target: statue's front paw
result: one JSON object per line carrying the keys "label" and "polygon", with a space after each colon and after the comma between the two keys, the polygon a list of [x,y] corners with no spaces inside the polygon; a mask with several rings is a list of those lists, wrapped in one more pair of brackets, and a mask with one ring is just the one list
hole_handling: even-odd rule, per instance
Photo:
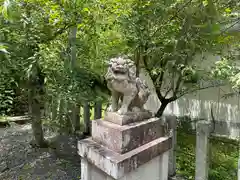
{"label": "statue's front paw", "polygon": [[113,112],[113,109],[111,105],[107,108],[107,112]]}
{"label": "statue's front paw", "polygon": [[132,110],[132,112],[140,112],[141,110],[141,109],[137,107],[133,107]]}
{"label": "statue's front paw", "polygon": [[116,112],[117,111],[117,107],[116,107],[112,105],[111,105],[107,108],[107,112]]}
{"label": "statue's front paw", "polygon": [[122,115],[127,113],[127,108],[120,108],[117,112],[117,113]]}

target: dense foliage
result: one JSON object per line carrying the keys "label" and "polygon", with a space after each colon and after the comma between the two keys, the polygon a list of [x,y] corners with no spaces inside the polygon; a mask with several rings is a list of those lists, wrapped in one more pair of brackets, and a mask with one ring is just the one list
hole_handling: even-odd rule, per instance
{"label": "dense foliage", "polygon": [[[237,180],[238,158],[239,153],[238,151],[239,147],[238,146],[239,142],[234,140],[230,140],[225,138],[211,137],[210,140],[210,145],[209,150],[210,148],[209,159],[209,180]],[[195,179],[195,155],[196,135],[191,129],[189,125],[189,119],[181,119],[181,123],[178,128],[177,143],[177,170],[180,175],[189,180]]]}
{"label": "dense foliage", "polygon": [[[96,1],[58,1],[38,0],[30,1],[6,0],[1,3],[1,54],[3,61],[2,71],[7,71],[1,77],[8,77],[7,73],[16,75],[12,80],[21,88],[26,89],[26,80],[36,71],[35,67],[39,66],[44,76],[48,94],[53,97],[57,94],[63,97],[68,97],[83,98],[90,93],[97,94],[92,90],[95,78],[101,85],[101,78],[96,78],[97,75],[101,75],[105,71],[104,62],[110,57],[118,54],[127,53],[134,59],[139,66],[143,65],[148,69],[162,104],[158,114],[161,115],[167,104],[187,93],[210,86],[202,87],[202,80],[209,79],[210,71],[199,66],[204,59],[195,59],[196,54],[206,52],[219,53],[222,48],[233,44],[237,34],[228,34],[229,29],[228,25],[230,21],[239,15],[237,13],[239,2],[234,0],[227,2],[223,1],[215,2],[211,0],[205,1],[194,0],[184,1],[137,1],[133,0],[121,1],[100,0]],[[233,74],[230,80],[235,84],[238,84],[238,76],[234,68],[227,72]],[[217,67],[226,65],[226,61],[217,64]],[[213,72],[217,75],[221,75],[219,68]],[[74,77],[77,73],[81,80]],[[86,97],[95,97],[91,95]],[[7,52],[11,53],[2,55]]]}
{"label": "dense foliage", "polygon": [[[231,24],[238,16],[239,1],[235,0],[228,1],[196,0],[176,0],[160,1],[156,0],[150,1],[140,0],[76,0],[72,1],[58,0],[54,1],[46,0],[0,0],[1,17],[0,40],[0,59],[1,63],[0,72],[0,114],[18,114],[25,113],[28,109],[33,118],[33,128],[41,129],[41,112],[44,108],[47,113],[48,118],[56,120],[63,117],[76,117],[77,109],[87,101],[102,101],[108,97],[108,93],[103,76],[106,69],[106,62],[110,57],[122,54],[128,54],[136,63],[138,70],[142,67],[147,69],[155,87],[158,96],[162,104],[156,116],[161,116],[167,105],[171,102],[188,93],[222,84],[218,83],[202,83],[216,78],[231,81],[238,89],[239,79],[238,69],[234,65],[238,57],[232,59],[233,54],[229,52],[229,47],[238,46],[236,42],[238,35]],[[208,67],[202,67],[208,60],[196,56],[207,52],[223,55],[223,49],[227,52],[225,57],[215,65],[214,63]],[[42,135],[41,130],[36,135]],[[72,118],[64,120],[70,122]]]}

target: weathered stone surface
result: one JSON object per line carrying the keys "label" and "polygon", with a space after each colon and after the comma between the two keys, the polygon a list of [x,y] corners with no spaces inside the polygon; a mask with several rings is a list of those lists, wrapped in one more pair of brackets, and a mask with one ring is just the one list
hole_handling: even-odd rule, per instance
{"label": "weathered stone surface", "polygon": [[[133,171],[124,175],[124,176],[117,180],[147,180],[148,180],[150,176],[150,180],[167,180],[168,175],[166,174],[168,168],[166,165],[168,161],[168,152],[164,152],[164,153],[156,157],[150,161],[141,166]],[[84,176],[82,176],[81,180],[116,180],[115,178],[112,177],[108,175],[99,169],[95,166],[87,162],[88,170],[89,174],[88,179],[86,179],[86,175]],[[83,173],[82,175],[86,174],[87,172],[82,171],[81,173]]]}
{"label": "weathered stone surface", "polygon": [[161,124],[161,119],[157,118],[152,118],[145,121],[140,122],[122,126],[106,121],[102,120],[96,120],[92,122],[92,136],[93,140],[97,142],[118,153],[122,154],[130,151],[154,140],[164,135],[164,128]]}
{"label": "weathered stone surface", "polygon": [[1,173],[8,169],[7,163],[4,161],[0,163],[0,173]]}
{"label": "weathered stone surface", "polygon": [[127,57],[123,57],[111,58],[108,64],[108,70],[105,76],[109,90],[111,91],[111,105],[109,106],[107,111],[112,112],[116,112],[120,114],[125,114],[128,112],[144,111],[144,105],[148,99],[149,95],[150,95],[150,91],[148,87],[137,75],[137,71],[135,63]]}
{"label": "weathered stone surface", "polygon": [[208,179],[209,159],[208,154],[209,156],[209,136],[211,128],[211,122],[207,121],[199,121],[197,125],[196,144],[196,157],[195,164],[196,162],[195,175],[195,180],[199,180]]}
{"label": "weathered stone surface", "polygon": [[105,115],[104,120],[111,122],[115,124],[122,125],[131,124],[129,123],[139,122],[145,120],[146,120],[152,117],[152,113],[151,113],[147,111],[145,112],[129,112],[126,114],[125,115],[121,115],[115,112],[106,112]]}
{"label": "weathered stone surface", "polygon": [[[124,154],[120,154],[110,150],[92,140],[92,138],[87,139],[79,141],[78,144],[79,155],[84,158],[90,163],[94,165],[101,170],[106,173],[110,176],[116,179],[120,179],[122,177],[126,174],[131,172],[156,157],[167,151],[171,148],[171,137],[161,137],[129,152]],[[166,165],[167,167],[167,162]]]}
{"label": "weathered stone surface", "polygon": [[186,180],[184,178],[178,175],[175,176],[167,178],[169,179],[167,180]]}

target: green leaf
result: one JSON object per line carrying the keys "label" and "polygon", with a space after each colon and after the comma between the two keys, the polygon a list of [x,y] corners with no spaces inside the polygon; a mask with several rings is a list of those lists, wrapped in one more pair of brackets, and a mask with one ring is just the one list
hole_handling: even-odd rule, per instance
{"label": "green leaf", "polygon": [[227,13],[231,13],[232,11],[229,7],[225,9],[226,14]]}

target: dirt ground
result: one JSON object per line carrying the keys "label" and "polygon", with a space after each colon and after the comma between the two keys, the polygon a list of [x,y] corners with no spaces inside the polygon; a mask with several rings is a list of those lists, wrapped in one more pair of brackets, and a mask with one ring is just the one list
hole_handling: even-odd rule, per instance
{"label": "dirt ground", "polygon": [[80,159],[76,153],[75,139],[64,136],[54,137],[56,134],[46,131],[44,136],[49,139],[54,139],[55,144],[57,151],[49,148],[45,149],[41,149],[33,148],[29,145],[32,138],[32,132],[30,124],[20,125],[15,124],[10,127],[4,128],[0,128],[0,180],[76,180],[80,179]]}

